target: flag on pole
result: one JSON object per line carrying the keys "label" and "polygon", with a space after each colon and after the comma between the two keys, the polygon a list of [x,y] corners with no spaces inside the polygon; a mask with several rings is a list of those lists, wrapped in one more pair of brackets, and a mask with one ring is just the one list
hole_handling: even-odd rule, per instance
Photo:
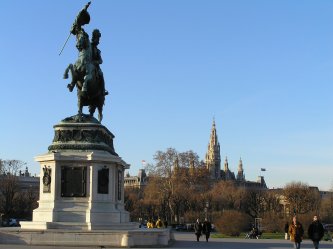
{"label": "flag on pole", "polygon": [[261,171],[266,171],[266,169],[265,168],[261,168]]}

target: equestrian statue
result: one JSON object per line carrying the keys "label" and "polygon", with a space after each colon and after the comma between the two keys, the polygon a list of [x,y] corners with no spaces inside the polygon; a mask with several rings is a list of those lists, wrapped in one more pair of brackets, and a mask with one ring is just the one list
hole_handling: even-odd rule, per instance
{"label": "equestrian statue", "polygon": [[64,73],[64,79],[68,79],[68,73],[70,72],[72,77],[71,81],[67,86],[71,93],[76,85],[77,90],[78,106],[78,117],[81,122],[83,106],[88,106],[90,115],[92,118],[97,107],[98,111],[98,119],[101,123],[104,114],[102,114],[105,97],[108,93],[105,89],[105,85],[103,73],[100,67],[103,61],[101,55],[101,51],[97,48],[101,35],[100,31],[97,29],[93,30],[91,42],[89,40],[89,36],[82,27],[90,22],[90,16],[87,10],[91,2],[88,2],[82,10],[78,14],[71,28],[69,37],[72,33],[76,38],[76,48],[78,49],[79,53],[77,61],[73,64],[69,64]]}

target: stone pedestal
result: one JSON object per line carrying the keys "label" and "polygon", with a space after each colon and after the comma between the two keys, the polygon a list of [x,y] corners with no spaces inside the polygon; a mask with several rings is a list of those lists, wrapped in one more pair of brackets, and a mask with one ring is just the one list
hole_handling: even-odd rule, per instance
{"label": "stone pedestal", "polygon": [[[35,158],[41,165],[41,175],[39,207],[33,211],[33,222],[22,222],[21,228],[36,229],[59,228],[88,230],[99,229],[110,229],[117,228],[130,229],[136,227],[137,223],[129,223],[129,213],[124,210],[123,171],[129,167],[118,157],[103,151],[60,151],[48,153]],[[45,172],[50,171],[50,180],[45,180],[49,177]],[[49,187],[46,183],[50,182]]]}
{"label": "stone pedestal", "polygon": [[79,122],[74,117],[63,120],[60,124],[54,126],[55,132],[53,143],[49,148],[49,152],[35,158],[40,164],[40,194],[39,207],[33,211],[33,222],[22,222],[21,229],[47,229],[54,228],[82,230],[115,229],[131,229],[136,228],[138,224],[129,222],[129,213],[124,210],[124,170],[130,168],[115,152],[113,146],[113,134],[105,127],[93,118],[87,117]]}
{"label": "stone pedestal", "polygon": [[124,208],[124,170],[129,168],[128,164],[123,161],[114,150],[112,133],[95,119],[88,116],[79,117],[75,116],[66,119],[54,126],[55,133],[53,141],[48,149],[48,153],[35,157],[40,164],[40,192],[39,207],[33,211],[33,222],[21,222],[21,229],[17,231],[11,230],[0,230],[0,243],[17,244],[67,246],[111,246],[115,247],[162,246],[167,246],[172,238],[171,232],[167,229],[139,229],[139,224],[130,222],[129,214]]}

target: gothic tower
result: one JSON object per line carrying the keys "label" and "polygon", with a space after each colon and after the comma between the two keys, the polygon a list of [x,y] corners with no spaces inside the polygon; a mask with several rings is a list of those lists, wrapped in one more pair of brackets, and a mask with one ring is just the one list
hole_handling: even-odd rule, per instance
{"label": "gothic tower", "polygon": [[245,177],[243,168],[242,159],[240,158],[238,167],[237,180],[240,181],[245,181]]}
{"label": "gothic tower", "polygon": [[228,159],[229,158],[225,157],[224,164],[224,168],[225,180],[230,180],[229,177],[230,179],[229,174],[229,170],[230,172],[229,167]]}
{"label": "gothic tower", "polygon": [[222,172],[222,178],[225,180],[235,180],[235,175],[234,173],[230,171],[228,164],[228,161],[227,156],[224,163],[224,170]]}
{"label": "gothic tower", "polygon": [[220,149],[220,145],[218,141],[217,133],[216,131],[215,120],[213,120],[212,129],[211,131],[210,138],[208,146],[208,150],[205,157],[205,162],[206,166],[210,173],[211,178],[214,179],[219,179],[221,174],[221,168]]}

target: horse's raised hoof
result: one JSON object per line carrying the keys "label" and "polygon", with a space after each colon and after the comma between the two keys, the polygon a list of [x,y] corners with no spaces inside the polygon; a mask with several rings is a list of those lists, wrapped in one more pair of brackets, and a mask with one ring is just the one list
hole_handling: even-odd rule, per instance
{"label": "horse's raised hoof", "polygon": [[73,90],[74,86],[70,84],[68,84],[67,87],[71,93]]}
{"label": "horse's raised hoof", "polygon": [[68,79],[68,73],[66,73],[63,75],[63,79]]}

